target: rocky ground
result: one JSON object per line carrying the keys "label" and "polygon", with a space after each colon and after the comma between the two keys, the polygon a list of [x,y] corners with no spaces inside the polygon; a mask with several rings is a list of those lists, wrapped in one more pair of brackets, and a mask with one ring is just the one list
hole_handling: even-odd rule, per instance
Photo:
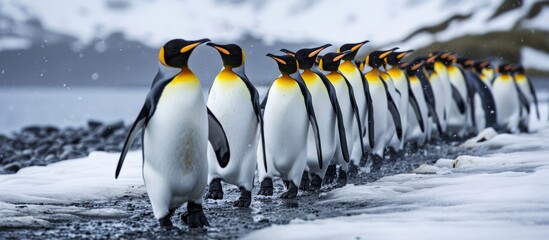
{"label": "rocky ground", "polygon": [[[117,217],[97,217],[82,216],[66,218],[56,215],[52,225],[36,229],[20,229],[16,228],[0,229],[1,239],[38,239],[71,238],[101,239],[112,238],[121,239],[152,238],[175,239],[235,239],[252,231],[275,224],[286,224],[293,219],[297,218],[306,220],[348,215],[350,210],[363,208],[375,204],[366,202],[345,204],[317,203],[333,186],[324,187],[320,193],[301,192],[297,199],[283,200],[277,197],[284,191],[281,181],[275,181],[275,193],[273,197],[256,197],[257,187],[253,192],[254,199],[250,208],[243,209],[233,207],[233,202],[240,196],[236,187],[225,185],[225,199],[220,201],[206,200],[205,211],[211,226],[205,230],[190,230],[174,217],[175,228],[167,230],[160,228],[152,213],[148,198],[144,193],[139,197],[128,196],[97,202],[89,202],[73,203],[69,205],[87,209],[110,208],[121,210],[128,213]],[[85,156],[93,150],[119,151],[127,130],[123,123],[105,124],[91,120],[87,127],[59,129],[52,127],[28,127],[10,136],[0,136],[1,155],[0,161],[4,167],[4,173],[16,172],[19,168],[34,165],[43,165],[65,159]],[[431,163],[440,158],[452,158],[469,152],[455,146],[460,142],[438,141],[419,148],[408,147],[404,153],[391,155],[385,159],[380,169],[371,173],[368,166],[361,168],[357,176],[348,180],[350,184],[363,184],[374,181],[384,176],[407,172],[423,163]],[[26,208],[31,204],[19,203],[17,208]],[[185,209],[179,209],[175,216],[179,216]],[[19,163],[17,167],[12,166]]]}

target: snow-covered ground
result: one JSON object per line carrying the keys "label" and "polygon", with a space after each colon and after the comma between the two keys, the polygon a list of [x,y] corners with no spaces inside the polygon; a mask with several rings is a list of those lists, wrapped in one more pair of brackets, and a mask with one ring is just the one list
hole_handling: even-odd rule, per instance
{"label": "snow-covered ground", "polygon": [[289,225],[277,225],[251,233],[244,239],[414,239],[549,239],[549,169],[549,130],[546,123],[542,123],[538,133],[514,135],[505,134],[495,135],[489,130],[482,133],[487,141],[479,142],[470,141],[460,147],[485,149],[492,153],[482,156],[460,156],[456,159],[440,159],[433,166],[423,165],[410,174],[401,174],[382,178],[374,183],[357,186],[351,185],[332,191],[321,197],[317,204],[320,209],[324,203],[339,203],[360,202],[367,203],[372,207],[346,212],[351,216],[309,221],[294,219]]}

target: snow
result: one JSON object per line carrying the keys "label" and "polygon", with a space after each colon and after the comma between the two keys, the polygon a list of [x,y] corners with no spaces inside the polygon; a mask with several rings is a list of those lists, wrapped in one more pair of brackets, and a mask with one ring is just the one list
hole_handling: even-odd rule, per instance
{"label": "snow", "polygon": [[545,8],[544,6],[539,14],[539,15],[532,19],[527,19],[522,22],[522,26],[526,28],[537,29],[542,30],[549,31],[549,26],[547,23],[549,20],[549,9]]}
{"label": "snow", "polygon": [[[379,45],[398,42],[419,28],[435,25],[457,14],[464,15],[475,11],[475,18],[466,27],[445,31],[453,36],[486,30],[484,21],[502,1],[498,0],[468,1],[460,1],[449,6],[449,1],[399,1],[395,0],[366,2],[361,0],[331,1],[302,1],[298,0],[282,1],[269,0],[260,2],[249,0],[234,2],[225,2],[209,0],[176,1],[172,0],[152,1],[117,1],[109,0],[87,1],[56,0],[48,1],[17,0],[6,0],[1,3],[0,13],[10,17],[18,23],[23,23],[18,28],[25,28],[25,22],[36,18],[44,28],[52,32],[75,37],[83,44],[89,44],[95,39],[103,39],[116,32],[121,32],[129,40],[136,40],[152,47],[156,47],[169,39],[177,37],[192,39],[208,37],[216,41],[235,41],[248,34],[263,40],[267,43],[278,41],[303,43],[308,42],[330,42],[334,44],[360,41],[368,38],[375,45]],[[507,20],[498,20],[496,29],[509,29],[512,25],[507,23],[521,14],[513,12],[513,16],[504,16]],[[427,37],[412,40],[417,44],[426,44]],[[52,5],[64,7],[51,8]]]}
{"label": "snow", "polygon": [[320,209],[325,204],[368,203],[365,209],[342,212],[353,216],[308,221],[294,218],[289,225],[276,225],[249,234],[244,239],[418,239],[549,239],[549,160],[547,156],[549,152],[549,130],[546,120],[538,126],[545,126],[536,133],[515,135],[505,134],[495,135],[489,130],[481,133],[487,141],[477,142],[473,139],[462,146],[487,151],[484,156],[460,156],[455,159],[441,159],[432,165],[422,165],[412,173],[389,176],[372,183],[359,186],[349,185],[323,195],[317,204]]}
{"label": "snow", "polygon": [[549,66],[548,62],[549,58],[549,54],[542,51],[537,50],[533,48],[527,47],[522,47],[521,52],[521,64],[526,68],[530,69],[545,70],[549,70]]}
{"label": "snow", "polygon": [[145,192],[141,175],[141,152],[135,151],[128,154],[124,167],[118,179],[114,179],[114,172],[120,153],[93,152],[86,158],[63,161],[46,166],[36,166],[21,169],[18,173],[11,175],[0,175],[0,225],[0,229],[6,227],[45,227],[56,221],[76,219],[83,217],[120,217],[127,216],[126,212],[110,208],[104,208],[88,209],[84,207],[69,206],[73,203],[88,201],[99,201],[124,196],[142,197]]}
{"label": "snow", "polygon": [[16,37],[4,37],[0,38],[0,51],[18,49],[25,49],[30,47],[32,43],[29,39],[22,38]]}

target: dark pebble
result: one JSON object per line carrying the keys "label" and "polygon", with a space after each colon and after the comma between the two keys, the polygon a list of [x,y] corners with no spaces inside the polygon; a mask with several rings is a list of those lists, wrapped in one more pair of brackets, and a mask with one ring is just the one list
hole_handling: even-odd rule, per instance
{"label": "dark pebble", "polygon": [[88,123],[88,128],[92,130],[96,129],[96,128],[101,126],[104,124],[100,121],[96,120],[89,120]]}
{"label": "dark pebble", "polygon": [[101,136],[104,138],[106,138],[113,134],[115,131],[124,127],[124,125],[123,121],[119,121],[105,126],[104,127],[101,133]]}

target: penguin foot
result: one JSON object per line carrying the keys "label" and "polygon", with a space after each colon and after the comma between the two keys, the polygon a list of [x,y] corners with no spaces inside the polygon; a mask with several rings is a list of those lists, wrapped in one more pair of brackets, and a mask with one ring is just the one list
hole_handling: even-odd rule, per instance
{"label": "penguin foot", "polygon": [[310,186],[309,174],[306,170],[305,172],[304,170],[301,182],[299,189],[302,190],[309,190]]}
{"label": "penguin foot", "polygon": [[314,174],[310,183],[310,187],[309,190],[313,191],[317,191],[321,189],[322,181],[322,180],[319,175]]}
{"label": "penguin foot", "polygon": [[295,198],[296,197],[298,192],[298,188],[294,183],[290,181],[289,187],[287,191],[280,196],[280,198],[285,199]]}
{"label": "penguin foot", "polygon": [[246,190],[244,187],[240,187],[241,195],[239,199],[234,203],[234,207],[249,207],[251,204],[251,191]]}
{"label": "penguin foot", "polygon": [[353,178],[357,176],[358,176],[358,170],[359,170],[357,165],[356,165],[352,162],[349,163],[349,168],[347,173],[348,177]]}
{"label": "penguin foot", "polygon": [[175,209],[172,209],[163,217],[159,219],[159,223],[161,227],[168,228],[172,227],[173,225],[171,221],[171,217],[172,217],[175,211]]}
{"label": "penguin foot", "polygon": [[339,173],[336,186],[338,188],[344,187],[347,183],[347,172],[343,171],[345,170],[340,169],[339,172]]}
{"label": "penguin foot", "polygon": [[324,184],[331,184],[334,180],[336,176],[336,165],[329,165],[327,169],[324,180]]}
{"label": "penguin foot", "polygon": [[190,202],[188,202],[187,207],[187,211],[181,215],[181,219],[185,224],[189,226],[189,228],[202,228],[205,226],[210,226],[208,221],[205,215],[201,204],[197,204]]}
{"label": "penguin foot", "polygon": [[208,189],[209,189],[208,193],[206,196],[207,199],[215,199],[213,200],[223,199],[223,194],[221,182],[221,179],[214,179],[210,184]]}
{"label": "penguin foot", "polygon": [[259,193],[258,191],[258,195],[268,196],[272,196],[273,194],[273,183],[271,178],[265,178],[261,183]]}

